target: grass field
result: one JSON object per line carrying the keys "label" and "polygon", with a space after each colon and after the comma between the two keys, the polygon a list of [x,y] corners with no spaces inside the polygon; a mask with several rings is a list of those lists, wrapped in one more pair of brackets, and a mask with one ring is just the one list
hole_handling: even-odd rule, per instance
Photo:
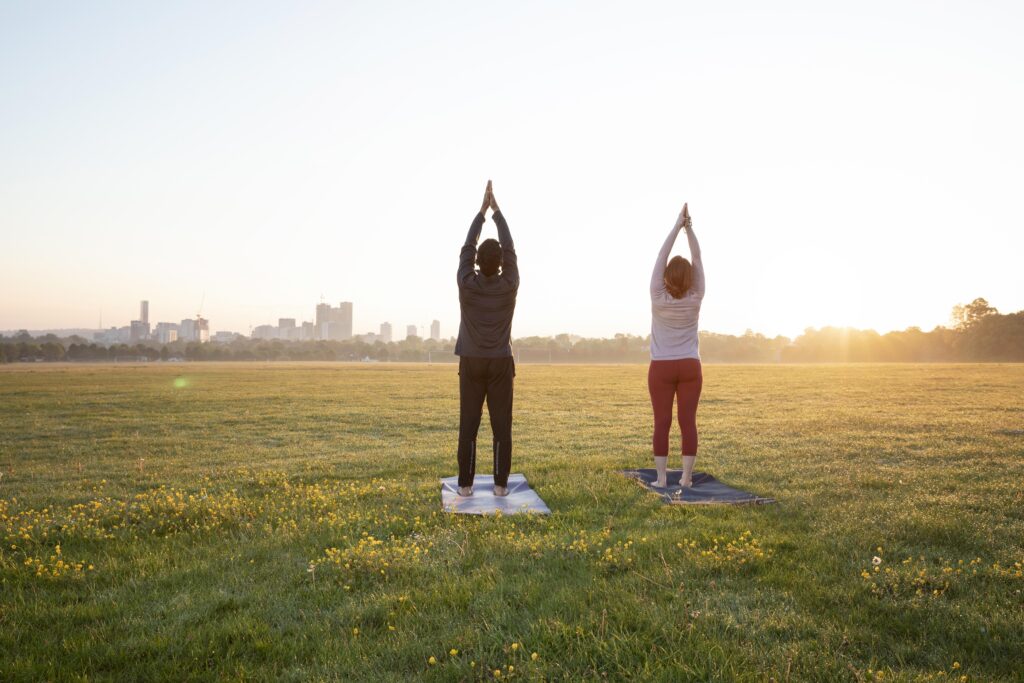
{"label": "grass field", "polygon": [[549,518],[453,516],[440,511],[438,478],[456,473],[457,379],[452,365],[193,364],[173,366],[11,366],[0,369],[0,680],[495,680],[1024,680],[1024,365],[707,366],[699,420],[702,442],[697,469],[778,501],[777,505],[731,508],[665,506],[614,471],[649,463],[650,414],[644,366],[521,366],[517,375],[513,472],[523,472],[554,512]]}

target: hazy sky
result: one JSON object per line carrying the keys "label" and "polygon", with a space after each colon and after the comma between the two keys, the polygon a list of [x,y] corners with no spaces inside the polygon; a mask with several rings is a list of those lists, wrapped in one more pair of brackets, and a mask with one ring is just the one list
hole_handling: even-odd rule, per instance
{"label": "hazy sky", "polygon": [[0,4],[0,329],[86,326],[126,324],[146,297],[153,322],[193,316],[201,302],[214,330],[241,330],[285,316],[311,320],[319,298],[354,301],[356,332],[441,320],[443,335],[453,335],[459,318],[455,277],[458,252],[489,177],[515,237],[522,278],[514,335],[648,333],[650,322],[648,283],[653,260],[684,200],[690,204],[708,275],[701,327],[711,331],[796,334],[806,326],[847,325],[885,330],[946,323],[951,306],[983,295],[1003,312],[1024,309],[1022,190],[1024,180],[1024,4],[1017,2],[740,3],[458,2],[431,3],[13,2]]}

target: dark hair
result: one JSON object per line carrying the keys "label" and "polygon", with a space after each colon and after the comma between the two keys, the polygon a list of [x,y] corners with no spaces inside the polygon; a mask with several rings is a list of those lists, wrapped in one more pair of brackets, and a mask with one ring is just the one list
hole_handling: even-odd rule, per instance
{"label": "dark hair", "polygon": [[476,262],[479,267],[482,274],[486,276],[495,275],[502,264],[502,254],[500,245],[498,241],[494,239],[486,239],[480,245],[477,252]]}
{"label": "dark hair", "polygon": [[692,284],[692,268],[690,262],[681,256],[675,256],[669,262],[665,270],[664,279],[667,290],[672,297],[676,299],[680,299],[686,295]]}

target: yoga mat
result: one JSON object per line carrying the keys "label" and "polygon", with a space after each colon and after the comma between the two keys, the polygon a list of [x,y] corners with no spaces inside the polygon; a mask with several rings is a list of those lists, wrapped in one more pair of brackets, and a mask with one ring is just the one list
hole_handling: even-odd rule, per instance
{"label": "yoga mat", "polygon": [[493,495],[494,484],[493,475],[476,474],[474,481],[472,497],[462,497],[458,495],[458,476],[441,478],[441,490],[442,508],[449,512],[464,514],[493,514],[499,511],[503,514],[532,513],[541,514],[550,514],[550,510],[537,493],[530,488],[524,475],[514,473],[509,476],[508,485],[509,495],[505,497],[497,497]]}
{"label": "yoga mat", "polygon": [[709,474],[693,472],[693,486],[685,489],[680,486],[682,470],[668,470],[667,475],[668,488],[658,488],[654,486],[657,476],[656,470],[652,468],[622,470],[620,473],[636,480],[644,487],[660,496],[666,504],[720,504],[733,505],[774,503],[775,499],[763,497],[728,486]]}

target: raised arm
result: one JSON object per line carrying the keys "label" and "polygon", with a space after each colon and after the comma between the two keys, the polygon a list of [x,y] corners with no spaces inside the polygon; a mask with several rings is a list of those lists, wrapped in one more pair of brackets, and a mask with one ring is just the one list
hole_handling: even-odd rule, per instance
{"label": "raised arm", "polygon": [[684,217],[686,211],[686,207],[684,204],[684,211],[681,212],[673,228],[670,232],[659,253],[653,270],[650,287],[651,296],[657,296],[665,291],[664,275],[669,255],[680,231],[683,227]]}
{"label": "raised arm", "polygon": [[485,219],[482,209],[473,220],[470,227],[464,244],[461,250],[457,275],[458,284],[461,286],[465,279],[473,275],[477,249],[477,245]]}
{"label": "raised arm", "polygon": [[514,245],[507,223],[504,216],[498,208],[493,203],[496,212],[491,215],[498,229],[498,237],[502,252],[502,276],[513,284],[513,286],[518,287],[519,281],[519,273],[516,252],[515,254]]}
{"label": "raised arm", "polygon": [[684,224],[687,234],[687,238],[691,256],[691,262],[693,270],[692,283],[691,287],[697,297],[703,298],[705,291],[705,278],[699,243],[693,231],[691,220],[687,212],[686,220]]}
{"label": "raised arm", "polygon": [[457,280],[460,288],[465,280],[473,274],[475,270],[476,249],[485,219],[486,211],[493,203],[492,188],[492,182],[488,180],[481,208],[479,212],[472,222],[464,244],[460,253],[460,259],[457,274]]}

